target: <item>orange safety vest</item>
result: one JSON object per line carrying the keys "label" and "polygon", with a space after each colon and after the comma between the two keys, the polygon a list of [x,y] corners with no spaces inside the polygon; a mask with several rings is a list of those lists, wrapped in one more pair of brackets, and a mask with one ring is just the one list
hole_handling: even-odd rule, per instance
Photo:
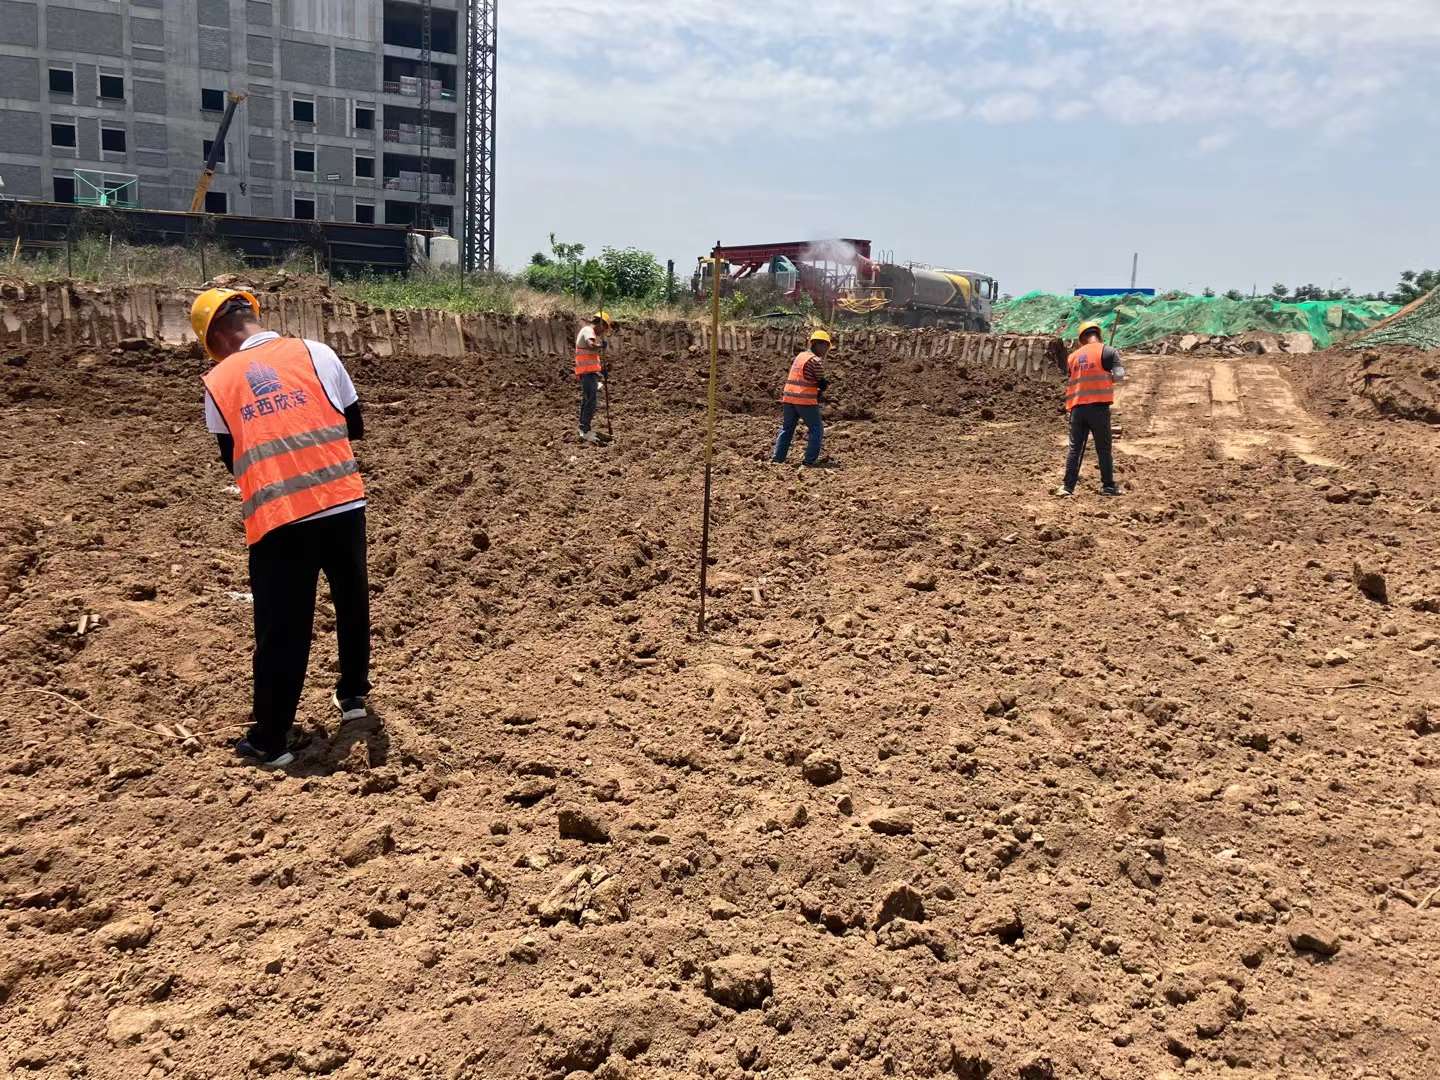
{"label": "orange safety vest", "polygon": [[790,368],[781,398],[781,403],[799,406],[811,406],[818,405],[820,391],[818,381],[808,380],[805,376],[804,369],[807,362],[815,358],[813,353],[807,350],[797,355]]}
{"label": "orange safety vest", "polygon": [[589,374],[596,374],[602,371],[601,353],[596,346],[582,347],[578,335],[575,351],[575,375],[579,377]]}
{"label": "orange safety vest", "polygon": [[327,396],[305,343],[297,338],[277,338],[228,356],[202,378],[234,441],[234,475],[241,492],[247,544],[254,545],[273,529],[364,497],[364,488],[348,437],[345,418]]}
{"label": "orange safety vest", "polygon": [[1114,380],[1111,372],[1104,370],[1102,360],[1104,345],[1098,342],[1083,346],[1068,357],[1067,364],[1069,375],[1066,393],[1066,408],[1068,412],[1078,405],[1114,403]]}

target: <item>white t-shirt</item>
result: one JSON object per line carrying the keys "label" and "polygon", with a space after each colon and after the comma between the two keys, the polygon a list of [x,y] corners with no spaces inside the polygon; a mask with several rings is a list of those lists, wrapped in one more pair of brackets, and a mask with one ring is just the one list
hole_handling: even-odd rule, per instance
{"label": "white t-shirt", "polygon": [[[306,339],[304,342],[328,400],[340,413],[358,400],[358,394],[348,373],[336,353],[327,345]],[[207,430],[213,434],[230,434],[229,428],[207,389],[204,394],[204,413]],[[334,515],[363,507],[366,500],[360,499],[345,503],[309,516],[306,520],[313,520]],[[240,347],[242,351],[278,338],[280,334],[274,331],[262,331],[247,338]]]}
{"label": "white t-shirt", "polygon": [[575,345],[577,350],[584,349],[597,349],[599,344],[596,331],[593,325],[587,324],[582,326],[577,336]]}

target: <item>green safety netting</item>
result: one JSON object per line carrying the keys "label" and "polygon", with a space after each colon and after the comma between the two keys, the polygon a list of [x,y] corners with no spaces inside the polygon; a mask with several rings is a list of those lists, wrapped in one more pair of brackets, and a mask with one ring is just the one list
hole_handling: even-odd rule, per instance
{"label": "green safety netting", "polygon": [[1101,322],[1108,343],[1117,315],[1119,320],[1114,339],[1116,346],[1131,347],[1182,334],[1233,336],[1253,331],[1280,333],[1303,332],[1311,334],[1317,348],[1330,347],[1336,335],[1360,332],[1400,309],[1394,304],[1360,300],[1280,302],[1269,299],[1230,300],[1222,297],[1188,297],[1181,299],[1163,299],[1135,294],[1094,297],[1080,297],[1034,292],[995,305],[995,330],[1004,333],[1053,333],[1072,339],[1081,321]]}
{"label": "green safety netting", "polygon": [[1429,350],[1440,349],[1440,289],[1435,289],[1422,299],[1382,325],[1369,331],[1346,346],[1352,348],[1385,345],[1406,345]]}

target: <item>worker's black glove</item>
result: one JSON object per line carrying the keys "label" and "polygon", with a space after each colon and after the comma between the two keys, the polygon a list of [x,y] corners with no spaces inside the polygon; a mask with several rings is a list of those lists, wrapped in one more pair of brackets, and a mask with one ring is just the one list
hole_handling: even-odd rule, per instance
{"label": "worker's black glove", "polygon": [[829,383],[828,379],[822,377],[818,381],[818,385],[820,392],[824,392],[828,389]]}

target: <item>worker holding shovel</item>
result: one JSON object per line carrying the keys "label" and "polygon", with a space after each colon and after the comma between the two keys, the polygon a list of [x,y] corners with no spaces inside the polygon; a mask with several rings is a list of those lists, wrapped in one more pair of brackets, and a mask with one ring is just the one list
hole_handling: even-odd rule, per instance
{"label": "worker holding shovel", "polygon": [[216,436],[221,459],[233,475],[241,496],[254,609],[253,724],[233,748],[245,762],[278,768],[294,761],[287,741],[302,693],[309,656],[319,573],[326,574],[334,604],[340,673],[331,701],[344,722],[366,717],[371,642],[366,547],[365,491],[350,442],[363,436],[363,420],[355,387],[336,354],[326,345],[264,330],[257,299],[248,292],[214,287],[201,293],[192,306],[191,325],[214,365],[204,377],[206,426]]}
{"label": "worker holding shovel", "polygon": [[825,464],[819,459],[823,441],[823,426],[820,407],[821,397],[829,383],[822,373],[822,363],[833,343],[830,334],[822,329],[816,329],[809,335],[808,348],[794,357],[782,394],[782,425],[773,448],[772,463],[780,464],[786,461],[792,440],[799,423],[803,420],[807,429],[807,442],[802,465],[809,467]]}
{"label": "worker holding shovel", "polygon": [[[602,442],[601,436],[590,429],[598,404],[598,392],[607,373],[603,357],[609,334],[614,330],[614,322],[608,312],[602,310],[594,314],[590,322],[581,327],[575,342],[575,374],[581,385],[581,398],[579,419],[579,438],[585,442],[595,444]],[[608,419],[608,392],[606,403]]]}
{"label": "worker holding shovel", "polygon": [[1093,434],[1102,480],[1101,495],[1118,496],[1120,492],[1113,479],[1111,408],[1117,371],[1122,378],[1124,370],[1117,352],[1103,342],[1100,324],[1086,321],[1079,328],[1077,348],[1062,362],[1067,381],[1065,402],[1070,424],[1069,445],[1063,484],[1054,494],[1067,499],[1073,495],[1087,441]]}

